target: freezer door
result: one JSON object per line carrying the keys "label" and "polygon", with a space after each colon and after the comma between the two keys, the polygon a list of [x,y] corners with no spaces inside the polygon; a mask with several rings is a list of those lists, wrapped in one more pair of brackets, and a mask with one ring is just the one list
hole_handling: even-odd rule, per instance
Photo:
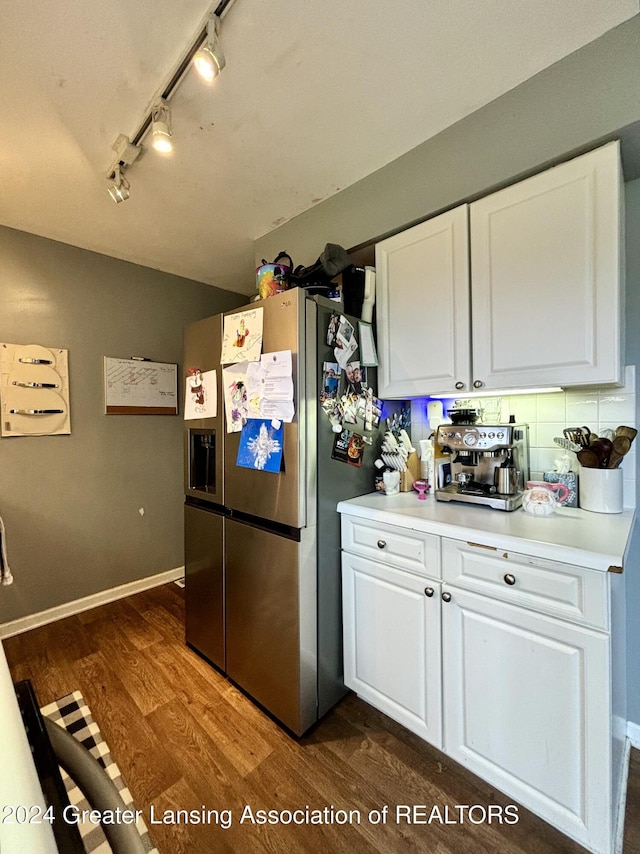
{"label": "freezer door", "polygon": [[207,509],[185,505],[185,608],[186,642],[223,671],[225,668],[225,619],[224,596],[224,517]]}
{"label": "freezer door", "polygon": [[227,675],[254,699],[293,732],[301,736],[317,719],[317,631],[315,581],[316,577],[315,544],[305,531],[301,543],[234,520],[227,520],[226,561],[227,585]]}
{"label": "freezer door", "polygon": [[219,359],[221,351],[222,333],[222,315],[216,315],[189,325],[184,332],[183,388],[186,388],[189,369],[198,369],[203,372],[216,370],[217,417],[184,420],[184,488],[187,495],[220,505],[224,504],[223,458],[225,432]]}
{"label": "freezer door", "polygon": [[231,509],[296,528],[306,525],[305,472],[307,449],[301,439],[305,435],[307,420],[306,401],[306,383],[304,359],[305,319],[305,293],[298,288],[243,307],[247,309],[263,308],[263,353],[285,350],[291,350],[294,388],[295,413],[293,422],[284,424],[283,460],[280,473],[272,473],[236,466],[240,433],[228,433],[225,438],[225,504]]}

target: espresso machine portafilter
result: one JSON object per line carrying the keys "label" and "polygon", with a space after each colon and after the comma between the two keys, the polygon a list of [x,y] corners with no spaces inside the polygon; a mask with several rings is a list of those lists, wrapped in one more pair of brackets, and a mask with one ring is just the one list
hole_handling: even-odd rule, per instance
{"label": "espresso machine portafilter", "polygon": [[446,460],[450,468],[450,483],[437,483],[434,496],[438,500],[478,504],[509,511],[514,510],[521,506],[524,486],[529,477],[528,434],[528,424],[481,424],[450,424],[438,426],[436,438],[441,454],[440,461]]}

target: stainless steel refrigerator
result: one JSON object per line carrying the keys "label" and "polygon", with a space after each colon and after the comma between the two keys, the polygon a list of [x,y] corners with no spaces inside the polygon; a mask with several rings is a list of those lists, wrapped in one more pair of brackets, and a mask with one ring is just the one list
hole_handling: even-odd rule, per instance
{"label": "stainless steel refrigerator", "polygon": [[[301,735],[347,692],[343,684],[340,563],[340,528],[336,505],[340,500],[373,491],[377,434],[366,448],[361,468],[331,458],[335,434],[319,405],[324,361],[335,362],[334,350],[325,343],[331,314],[340,311],[340,306],[321,297],[310,297],[300,287],[245,307],[263,309],[263,352],[292,351],[295,412],[293,421],[284,425],[283,457],[279,474],[236,466],[240,433],[226,433],[220,360],[224,314],[204,319],[185,330],[184,369],[218,370],[217,417],[185,421],[185,493],[186,641],[292,732]],[[370,367],[367,382],[375,388],[375,373]],[[357,331],[357,319],[350,318]]]}

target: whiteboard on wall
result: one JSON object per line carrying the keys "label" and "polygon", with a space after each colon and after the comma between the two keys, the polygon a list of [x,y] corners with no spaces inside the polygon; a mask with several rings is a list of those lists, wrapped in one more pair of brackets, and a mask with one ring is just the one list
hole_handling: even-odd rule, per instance
{"label": "whiteboard on wall", "polygon": [[177,364],[154,362],[145,360],[123,359],[104,357],[104,368],[105,414],[178,415],[177,379]]}

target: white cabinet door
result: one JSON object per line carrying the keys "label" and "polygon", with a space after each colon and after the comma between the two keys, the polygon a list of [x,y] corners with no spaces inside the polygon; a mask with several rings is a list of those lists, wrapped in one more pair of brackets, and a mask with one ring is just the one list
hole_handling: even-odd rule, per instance
{"label": "white cabinet door", "polygon": [[464,205],[402,232],[376,245],[377,329],[380,366],[379,373],[379,393],[381,398],[401,398],[469,389],[470,368],[468,248],[468,206]]}
{"label": "white cabinet door", "polygon": [[343,613],[345,684],[362,698],[437,747],[442,745],[441,702],[440,584],[378,563],[343,552],[342,559]]}
{"label": "white cabinet door", "polygon": [[609,638],[605,634],[443,585],[443,596],[452,598],[442,604],[445,753],[594,851],[610,851],[610,753]]}
{"label": "white cabinet door", "polygon": [[470,228],[472,293],[473,381],[476,388],[510,388],[552,385],[615,383],[622,382],[621,313],[621,170],[617,141],[475,202],[470,207]]}

